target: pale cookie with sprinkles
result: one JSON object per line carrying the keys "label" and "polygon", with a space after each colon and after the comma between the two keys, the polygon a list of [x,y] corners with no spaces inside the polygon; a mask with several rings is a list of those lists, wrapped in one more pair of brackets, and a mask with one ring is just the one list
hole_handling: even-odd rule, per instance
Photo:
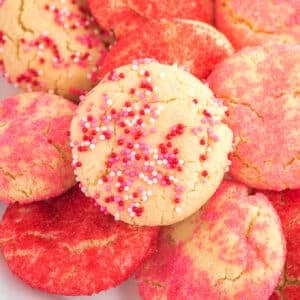
{"label": "pale cookie with sprinkles", "polygon": [[163,228],[160,235],[157,252],[148,260],[137,274],[140,295],[143,300],[179,300],[186,299],[209,300],[268,300],[277,284],[284,265],[286,251],[284,238],[279,218],[268,199],[261,193],[254,194],[244,185],[229,181],[224,181],[211,199],[196,214],[180,223]]}
{"label": "pale cookie with sprinkles", "polygon": [[255,188],[273,190],[295,189],[300,187],[300,133],[299,129],[300,111],[299,93],[300,79],[300,45],[293,45],[276,44],[244,48],[217,66],[208,78],[209,85],[217,97],[222,98],[229,109],[228,124],[234,132],[235,143],[230,172],[233,177],[247,185]]}
{"label": "pale cookie with sprinkles", "polygon": [[58,94],[78,102],[79,96],[90,90],[97,82],[96,75],[106,53],[104,40],[107,39],[107,33],[103,33],[97,26],[93,18],[88,12],[85,2],[81,0],[38,0],[15,1],[5,1],[0,7],[0,71],[8,81],[25,91],[45,91]]}
{"label": "pale cookie with sprinkles", "polygon": [[77,179],[81,184],[82,191],[93,198],[118,219],[132,224],[147,225],[165,225],[177,222],[194,213],[210,198],[219,185],[228,166],[228,154],[232,149],[232,132],[223,122],[226,109],[219,100],[215,99],[210,89],[189,73],[175,67],[164,65],[146,59],[117,69],[107,75],[87,96],[80,104],[71,124],[71,145],[73,149],[73,162]]}
{"label": "pale cookie with sprinkles", "polygon": [[140,265],[156,248],[156,244],[159,227],[148,227],[134,226],[115,221],[112,216],[101,214],[99,207],[95,207],[93,199],[86,198],[76,186],[66,193],[50,200],[24,205],[16,203],[9,206],[4,215],[0,225],[0,248],[9,267],[13,273],[32,287],[51,293],[62,295],[90,295],[116,286],[131,276]]}
{"label": "pale cookie with sprinkles", "polygon": [[0,101],[0,146],[1,150],[0,165],[0,191],[1,189],[0,201],[11,203],[17,202],[24,203],[47,199],[59,195],[67,190],[75,184],[75,180],[71,164],[72,160],[71,149],[69,145],[70,134],[69,130],[73,112],[75,111],[76,105],[69,101],[59,96],[36,92],[34,93],[25,93]]}

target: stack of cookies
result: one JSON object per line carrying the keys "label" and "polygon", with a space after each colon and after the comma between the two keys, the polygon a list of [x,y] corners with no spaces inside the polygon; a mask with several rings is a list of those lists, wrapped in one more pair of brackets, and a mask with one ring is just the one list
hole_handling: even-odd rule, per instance
{"label": "stack of cookies", "polygon": [[0,225],[0,249],[11,271],[32,287],[54,294],[70,296],[91,295],[116,287],[134,274],[142,300],[180,300],[185,299],[208,300],[300,300],[300,268],[298,251],[300,244],[300,9],[298,1],[218,0],[173,1],[47,0],[0,0],[0,70],[4,79],[24,92],[0,101],[0,200],[8,204]]}

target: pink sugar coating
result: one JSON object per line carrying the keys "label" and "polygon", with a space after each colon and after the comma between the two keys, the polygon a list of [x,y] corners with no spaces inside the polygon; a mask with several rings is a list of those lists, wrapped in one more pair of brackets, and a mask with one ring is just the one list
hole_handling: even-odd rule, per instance
{"label": "pink sugar coating", "polygon": [[297,100],[297,87],[300,83],[300,75],[297,62],[300,62],[300,46],[279,45],[261,46],[243,49],[219,65],[211,74],[208,79],[209,84],[216,96],[223,99],[229,110],[228,124],[234,132],[236,143],[232,158],[232,165],[230,171],[234,178],[252,187],[261,189],[280,190],[288,188],[298,188],[300,184],[300,160],[298,159],[300,146],[300,135],[298,129],[300,115],[299,111],[300,105]]}
{"label": "pink sugar coating", "polygon": [[[69,129],[72,113],[77,106],[62,98],[41,93],[34,94],[22,94],[22,98],[17,96],[1,101],[0,106],[0,122],[4,124],[0,137],[0,146],[2,150],[1,159],[1,165],[3,172],[0,177],[0,188],[5,191],[11,190],[13,182],[21,177],[35,181],[37,185],[43,182],[44,188],[38,192],[30,192],[35,189],[29,186],[24,189],[24,197],[23,202],[30,202],[55,196],[65,191],[74,184],[73,171],[71,165],[71,150],[69,146]],[[45,115],[40,118],[39,114],[50,109],[56,104],[56,114],[52,117]],[[1,194],[1,200],[7,202],[15,201],[6,193]],[[27,95],[28,102],[24,99]]]}
{"label": "pink sugar coating", "polygon": [[[283,249],[266,249],[265,243],[256,238],[269,226],[277,226],[280,231],[279,221],[272,207],[263,194],[250,195],[246,186],[225,180],[212,198],[201,211],[189,220],[184,221],[195,225],[194,231],[180,242],[173,240],[172,235],[175,225],[162,230],[159,241],[158,252],[146,262],[144,266],[137,274],[140,294],[144,300],[170,299],[174,300],[185,299],[204,299],[211,300],[220,299],[225,300],[256,299],[268,299],[276,285],[281,271],[280,267],[276,266],[276,271],[258,282],[254,283],[249,277],[242,276],[242,281],[240,285],[233,284],[230,297],[222,285],[222,281],[215,283],[211,280],[212,274],[201,268],[201,262],[196,264],[195,260],[197,255],[189,256],[184,249],[190,243],[194,243],[203,230],[214,233],[210,238],[210,243],[203,243],[198,239],[196,244],[199,252],[208,251],[210,246],[219,254],[218,259],[229,265],[243,265],[243,274],[254,271],[262,272],[260,268],[264,267],[264,259],[270,260],[272,258],[283,267],[284,257],[278,256],[280,251],[284,253]],[[252,207],[257,205],[261,209],[265,208],[274,212],[274,219],[277,224],[266,223],[258,221],[254,223],[247,239],[245,239],[246,225],[244,221],[249,213],[247,206],[238,204],[246,203]],[[239,238],[239,242],[228,247],[228,232],[235,233]],[[224,224],[216,230],[220,220]],[[257,256],[257,250],[263,258]]]}

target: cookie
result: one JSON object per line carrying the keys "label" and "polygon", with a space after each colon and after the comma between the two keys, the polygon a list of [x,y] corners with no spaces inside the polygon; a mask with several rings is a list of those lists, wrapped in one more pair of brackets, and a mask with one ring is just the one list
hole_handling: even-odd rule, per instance
{"label": "cookie", "polygon": [[122,1],[117,2],[110,0],[87,0],[88,4],[93,15],[96,19],[101,27],[107,30],[113,30],[117,38],[124,37],[132,30],[136,30],[140,33],[142,33],[140,27],[149,20],[165,18],[183,18],[211,23],[213,20],[213,1],[209,0],[197,0],[192,2],[180,1],[162,1],[154,0],[142,1],[138,0]]}
{"label": "cookie", "polygon": [[225,108],[220,101],[216,101],[211,91],[194,76],[178,68],[143,60],[119,68],[108,74],[87,96],[79,106],[71,125],[71,142],[73,149],[73,163],[77,180],[81,182],[82,191],[92,197],[118,219],[131,224],[148,225],[165,225],[177,222],[194,213],[208,200],[220,184],[228,164],[228,155],[232,147],[232,132],[223,122]]}
{"label": "cookie", "polygon": [[177,64],[181,66],[185,66],[193,74],[200,79],[205,79],[216,65],[227,57],[233,54],[233,49],[226,37],[211,26],[201,22],[179,19],[169,20],[163,19],[161,20],[148,22],[135,31],[128,33],[125,37],[118,40],[107,55],[101,68],[99,74],[100,79],[117,67],[131,63],[135,59],[149,57],[155,59],[161,63],[168,64]]}
{"label": "cookie", "polygon": [[25,91],[45,91],[58,94],[78,102],[79,96],[90,90],[97,81],[96,75],[106,53],[106,49],[102,40],[107,38],[106,33],[102,34],[96,25],[94,20],[89,14],[83,0],[72,0],[60,1],[38,0],[40,1],[29,0],[25,2],[20,0],[4,1],[0,9],[0,71],[8,81]]}
{"label": "cookie", "polygon": [[34,93],[25,93],[0,101],[0,146],[1,150],[0,167],[0,185],[1,193],[0,200],[10,203],[17,202],[30,202],[45,199],[56,196],[64,192],[75,184],[75,180],[71,164],[72,160],[71,153],[69,131],[72,115],[76,108],[74,104],[67,100],[59,96],[36,92]]}
{"label": "cookie", "polygon": [[209,85],[217,97],[221,98],[229,108],[228,124],[234,132],[235,138],[235,145],[232,160],[231,175],[245,184],[255,188],[280,191],[289,188],[294,189],[300,187],[300,162],[299,158],[300,140],[299,122],[300,114],[299,90],[300,82],[300,46],[275,44],[245,48],[217,66],[208,78]]}
{"label": "cookie", "polygon": [[67,193],[49,201],[41,201],[27,205],[15,204],[9,206],[0,225],[0,247],[3,253],[4,257],[13,273],[31,286],[51,293],[63,295],[90,295],[114,287],[129,277],[146,257],[153,252],[159,229],[155,227],[134,227],[121,222],[114,221],[113,217],[101,213],[100,208],[95,206],[93,199],[86,198],[76,186]]}
{"label": "cookie", "polygon": [[237,50],[247,46],[256,46],[266,42],[279,43],[291,43],[295,44],[300,43],[300,22],[299,18],[300,12],[300,5],[298,0],[279,0],[275,1],[271,0],[264,1],[256,0],[245,0],[241,1],[235,0],[216,0],[216,20],[217,28],[227,36]]}
{"label": "cookie", "polygon": [[159,240],[157,253],[146,262],[136,277],[142,299],[147,300],[178,299],[235,300],[245,299],[250,300],[267,300],[272,293],[277,284],[284,265],[285,255],[285,243],[279,219],[271,204],[262,193],[251,194],[246,186],[230,181],[224,181],[210,201],[191,217],[178,224],[163,228]]}
{"label": "cookie", "polygon": [[290,300],[297,300],[300,296],[300,260],[299,256],[300,240],[300,190],[288,190],[280,193],[272,192],[267,192],[265,193],[272,203],[279,215],[283,226],[283,232],[285,236],[287,245],[287,257],[285,269],[282,280],[277,289],[270,299],[275,300],[287,299]]}

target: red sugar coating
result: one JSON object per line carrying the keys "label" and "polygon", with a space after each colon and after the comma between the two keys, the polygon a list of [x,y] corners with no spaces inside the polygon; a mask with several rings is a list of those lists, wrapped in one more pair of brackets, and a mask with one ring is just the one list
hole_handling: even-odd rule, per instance
{"label": "red sugar coating", "polygon": [[283,276],[283,280],[281,284],[279,284],[278,289],[271,299],[284,299],[293,300],[300,299],[300,256],[299,252],[300,246],[300,190],[288,190],[280,193],[270,192],[265,192],[268,197],[271,201],[279,215],[282,223],[283,229],[287,244],[287,257],[285,269]]}
{"label": "red sugar coating", "polygon": [[75,187],[67,193],[57,198],[27,205],[14,204],[8,207],[0,226],[0,247],[7,262],[13,273],[33,287],[52,293],[64,295],[90,295],[114,287],[129,277],[146,257],[152,254],[154,250],[159,229],[155,227],[134,227],[121,222],[114,221],[112,217],[103,215],[98,207],[94,205],[92,199],[87,198]]}
{"label": "red sugar coating", "polygon": [[278,282],[284,263],[285,248],[279,220],[273,208],[263,194],[250,194],[246,186],[230,181],[224,181],[211,199],[198,213],[182,222],[162,229],[159,240],[157,253],[148,260],[138,272],[136,278],[138,282],[140,294],[143,300],[159,300],[163,299],[174,300],[190,299],[221,300],[267,300]]}
{"label": "red sugar coating", "polygon": [[200,79],[206,78],[216,65],[227,57],[233,54],[233,48],[227,39],[220,33],[212,27],[204,23],[177,19],[171,20],[163,20],[157,21],[152,21],[145,24],[116,42],[105,58],[102,67],[99,72],[99,77],[102,78],[109,72],[116,68],[130,63],[135,59],[148,57],[156,59],[159,63],[172,64],[176,63],[187,68],[196,76]]}
{"label": "red sugar coating", "polygon": [[113,30],[117,38],[124,37],[132,30],[142,31],[140,27],[149,20],[165,18],[184,18],[197,21],[212,23],[213,19],[213,1],[209,0],[197,0],[192,2],[183,0],[178,1],[150,0],[137,0],[119,1],[116,5],[116,2],[111,0],[87,0],[88,4],[93,15],[101,26],[102,27],[107,30]]}
{"label": "red sugar coating", "polygon": [[0,200],[7,202],[30,202],[56,196],[64,192],[75,184],[75,180],[71,164],[71,149],[69,145],[69,128],[72,116],[76,106],[63,98],[57,96],[41,93],[25,93],[4,100],[0,102],[0,145],[1,151],[0,166],[0,189],[2,190]]}
{"label": "red sugar coating", "polygon": [[300,140],[299,122],[300,116],[299,88],[300,84],[300,45],[293,45],[276,44],[244,48],[217,66],[209,76],[208,81],[210,87],[217,97],[221,98],[228,107],[229,115],[227,119],[229,127],[233,130],[235,138],[235,145],[232,157],[231,175],[238,180],[254,188],[273,190],[279,191],[288,188],[294,189],[300,187],[300,162],[299,158]]}

